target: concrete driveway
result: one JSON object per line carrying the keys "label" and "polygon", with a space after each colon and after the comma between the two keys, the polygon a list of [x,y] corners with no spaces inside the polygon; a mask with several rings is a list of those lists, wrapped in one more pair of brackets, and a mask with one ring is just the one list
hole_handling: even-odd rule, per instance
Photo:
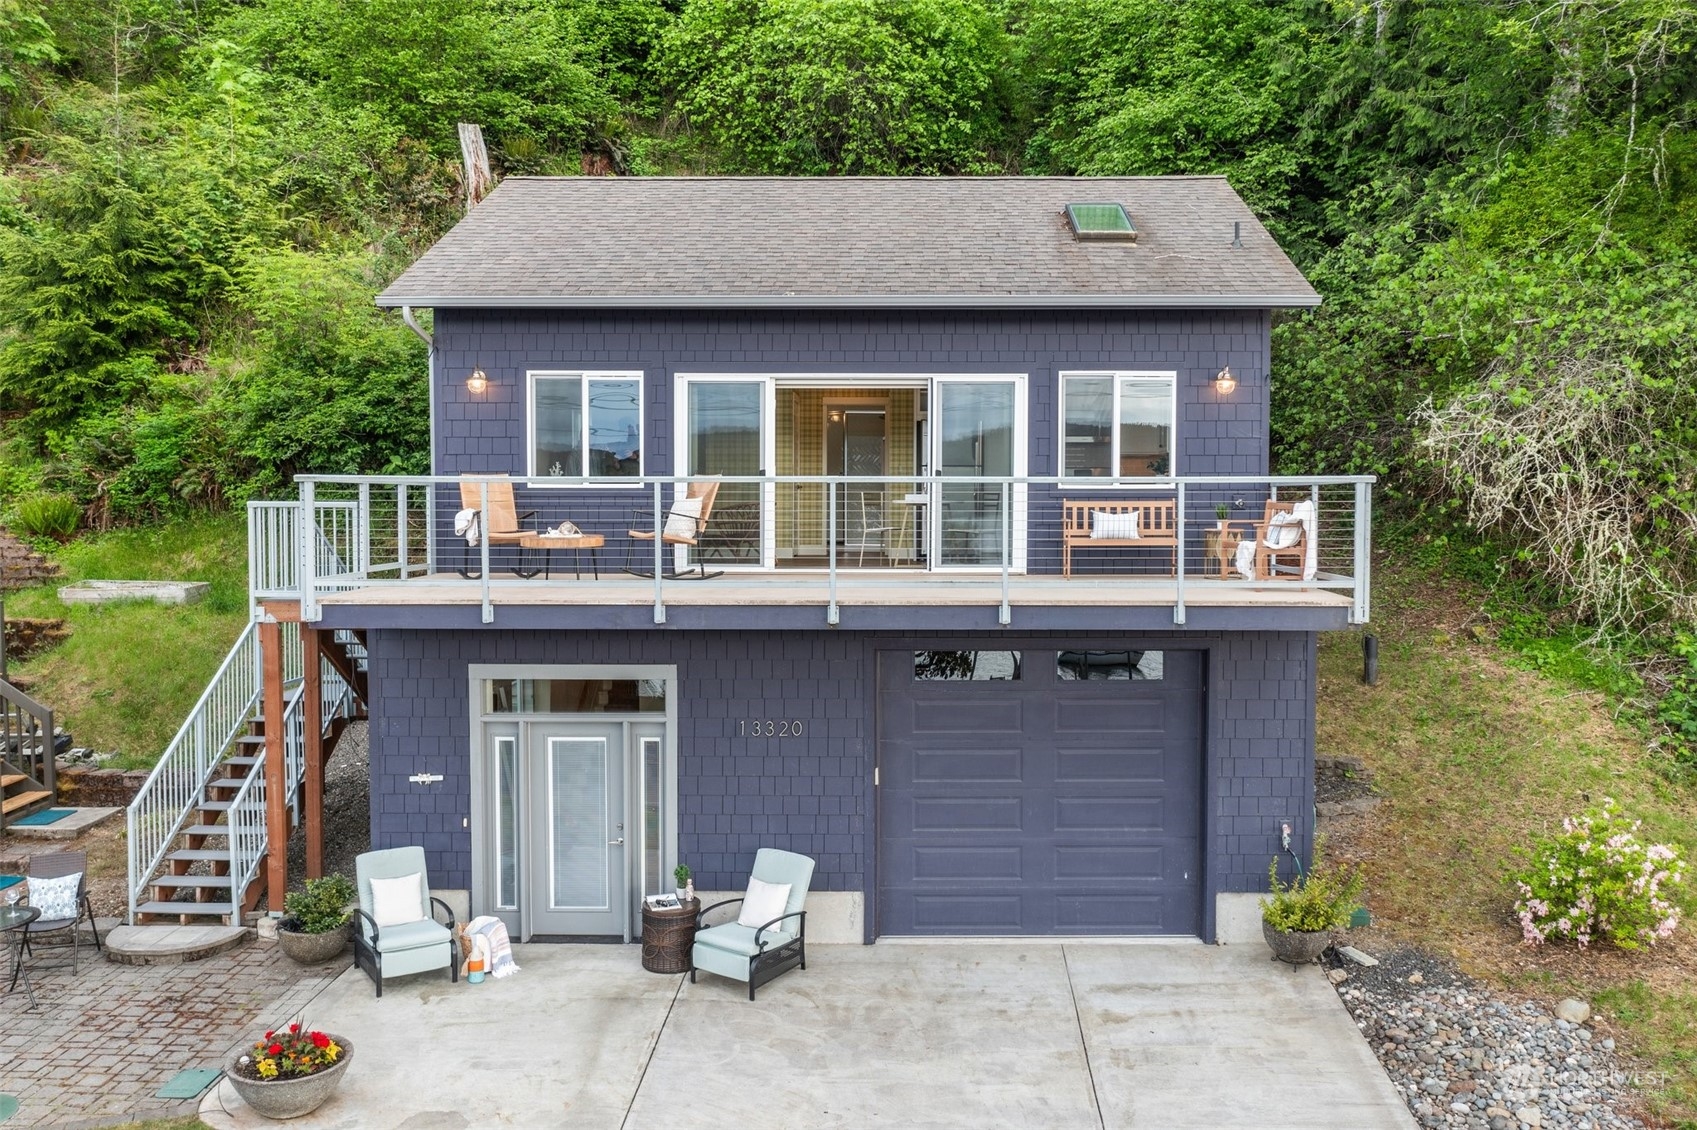
{"label": "concrete driveway", "polygon": [[[1296,970],[1270,962],[1261,946],[1020,943],[884,943],[872,947],[810,946],[809,969],[786,974],[749,1003],[744,985],[702,974],[700,983],[642,972],[637,946],[516,946],[523,972],[500,982],[454,986],[439,974],[390,981],[380,1002],[365,975],[351,969],[307,1007],[307,1022],[351,1038],[356,1054],[339,1094],[318,1112],[289,1124],[307,1130],[449,1130],[485,1126],[785,1130],[807,1127],[1000,1127],[1049,1130],[1307,1128],[1410,1130],[1415,1124],[1332,990],[1315,967]],[[201,1117],[216,1130],[269,1126],[221,1082],[202,1104]]]}

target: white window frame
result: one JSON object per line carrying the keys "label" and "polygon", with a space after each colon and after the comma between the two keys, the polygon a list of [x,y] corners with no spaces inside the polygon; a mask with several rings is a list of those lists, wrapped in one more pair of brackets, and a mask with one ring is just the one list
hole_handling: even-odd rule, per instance
{"label": "white window frame", "polygon": [[[1108,489],[1170,489],[1170,479],[1177,478],[1180,452],[1179,431],[1178,372],[1170,370],[1075,370],[1058,373],[1057,452],[1057,476],[1069,484],[1088,484]],[[1146,381],[1170,381],[1170,399],[1171,428],[1169,440],[1169,473],[1164,476],[1145,478],[1120,477],[1120,411],[1122,380]],[[1066,396],[1067,382],[1072,379],[1110,379],[1112,383],[1110,445],[1110,468],[1114,473],[1107,477],[1069,475],[1066,456],[1067,434]]]}
{"label": "white window frame", "polygon": [[[650,429],[646,417],[646,391],[644,373],[640,370],[605,370],[562,368],[556,369],[526,370],[526,471],[530,486],[549,487],[639,488],[645,474]],[[591,380],[633,380],[637,383],[638,449],[638,470],[635,476],[595,476],[588,473],[590,419],[588,385]],[[539,380],[575,379],[580,382],[582,413],[582,448],[585,465],[583,475],[551,476],[536,468],[536,391]]]}

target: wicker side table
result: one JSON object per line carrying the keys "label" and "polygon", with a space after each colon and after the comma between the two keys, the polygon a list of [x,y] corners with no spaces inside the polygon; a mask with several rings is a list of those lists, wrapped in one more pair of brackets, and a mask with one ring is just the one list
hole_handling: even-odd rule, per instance
{"label": "wicker side table", "polygon": [[681,973],[690,970],[691,952],[697,927],[697,916],[701,905],[699,900],[687,900],[677,909],[655,909],[644,905],[642,912],[642,966],[645,970],[658,973]]}

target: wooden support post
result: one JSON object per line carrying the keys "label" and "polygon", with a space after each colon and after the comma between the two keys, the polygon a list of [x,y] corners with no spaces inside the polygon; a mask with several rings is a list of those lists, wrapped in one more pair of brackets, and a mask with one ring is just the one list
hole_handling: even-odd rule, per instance
{"label": "wooden support post", "polygon": [[270,910],[282,912],[287,885],[287,851],[289,832],[286,800],[285,767],[284,687],[281,624],[262,620],[258,627],[261,657],[265,750],[264,775],[266,787],[266,813],[268,844],[266,867],[267,899]]}
{"label": "wooden support post", "polygon": [[323,819],[324,753],[321,685],[322,669],[323,632],[303,626],[303,663],[302,712],[304,736],[304,795],[302,818],[305,843],[305,874],[307,878],[320,878],[323,873]]}

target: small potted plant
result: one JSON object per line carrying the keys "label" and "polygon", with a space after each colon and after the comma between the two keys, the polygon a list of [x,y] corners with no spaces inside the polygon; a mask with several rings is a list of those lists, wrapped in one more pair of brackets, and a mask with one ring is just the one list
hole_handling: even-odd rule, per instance
{"label": "small potted plant", "polygon": [[1226,503],[1222,502],[1216,505],[1215,510],[1216,516],[1218,520],[1218,529],[1225,530],[1228,524],[1229,507]]}
{"label": "small potted plant", "polygon": [[680,901],[687,901],[695,898],[691,867],[680,862],[674,869],[674,878],[677,885],[676,893]]}
{"label": "small potted plant", "polygon": [[1277,959],[1293,965],[1315,962],[1332,942],[1334,932],[1347,926],[1362,894],[1365,879],[1358,870],[1338,868],[1322,861],[1317,843],[1312,868],[1284,885],[1278,877],[1278,856],[1274,857],[1269,867],[1270,897],[1262,901],[1264,937]]}
{"label": "small potted plant", "polygon": [[354,1051],[346,1038],[315,1030],[305,1030],[297,1021],[283,1030],[266,1031],[263,1038],[233,1057],[226,1068],[226,1075],[236,1092],[256,1113],[271,1119],[290,1119],[310,1113],[330,1098],[339,1085]]}
{"label": "small potted plant", "polygon": [[334,959],[345,950],[351,934],[349,906],[357,900],[357,892],[352,882],[340,874],[332,874],[321,878],[307,880],[303,891],[289,892],[285,898],[286,917],[279,923],[278,937],[280,946],[285,954],[300,964],[317,964]]}

